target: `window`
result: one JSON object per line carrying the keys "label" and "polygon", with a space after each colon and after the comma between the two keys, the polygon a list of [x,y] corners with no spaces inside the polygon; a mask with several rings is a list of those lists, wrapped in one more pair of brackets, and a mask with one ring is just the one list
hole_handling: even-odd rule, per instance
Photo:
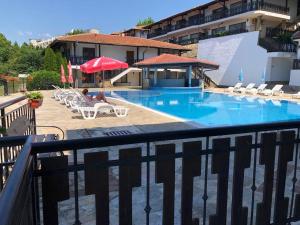
{"label": "window", "polygon": [[190,37],[192,39],[196,39],[200,37],[200,34],[198,33],[193,33],[195,34],[191,34]]}
{"label": "window", "polygon": [[234,24],[229,26],[229,29],[230,33],[234,33],[243,32],[246,30],[246,22],[244,22],[242,23]]}
{"label": "window", "polygon": [[189,21],[189,25],[195,25],[199,23],[199,21],[200,15],[195,15],[190,17],[189,16],[188,23]]}
{"label": "window", "polygon": [[223,12],[224,10],[224,8],[222,7],[214,10],[213,9],[213,14],[218,14]]}
{"label": "window", "polygon": [[230,5],[230,15],[235,15],[241,13],[242,13],[243,8],[242,5],[243,7],[243,2],[237,2]]}
{"label": "window", "polygon": [[226,30],[226,28],[225,27],[221,27],[219,28],[213,29],[212,31],[212,35],[216,35],[224,33]]}
{"label": "window", "polygon": [[83,48],[83,60],[87,61],[88,60],[94,59],[95,57],[95,48]]}
{"label": "window", "polygon": [[179,37],[179,41],[182,41],[190,39],[189,38],[189,36],[187,35],[185,36],[183,36]]}

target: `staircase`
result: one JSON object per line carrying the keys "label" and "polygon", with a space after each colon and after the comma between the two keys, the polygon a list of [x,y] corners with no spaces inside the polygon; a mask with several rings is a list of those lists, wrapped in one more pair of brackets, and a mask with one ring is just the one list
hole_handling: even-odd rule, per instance
{"label": "staircase", "polygon": [[140,72],[141,70],[141,69],[133,67],[130,67],[111,79],[110,81],[112,85],[118,80],[122,78],[124,76],[131,72]]}
{"label": "staircase", "polygon": [[200,72],[202,71],[197,70],[196,75],[195,73],[196,77],[197,77],[202,80],[203,80],[204,84],[205,89],[206,88],[211,87],[218,87],[218,86],[210,77],[205,74],[205,72]]}

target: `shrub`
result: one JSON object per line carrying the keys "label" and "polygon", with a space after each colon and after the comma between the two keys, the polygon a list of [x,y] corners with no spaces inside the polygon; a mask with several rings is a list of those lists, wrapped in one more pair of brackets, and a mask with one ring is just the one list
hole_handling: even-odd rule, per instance
{"label": "shrub", "polygon": [[52,85],[56,85],[59,86],[61,85],[60,80],[60,74],[56,72],[52,71],[40,70],[42,71],[39,71],[32,73],[30,78],[28,80],[27,85],[27,89],[31,91],[32,90],[46,90],[53,89]]}
{"label": "shrub", "polygon": [[43,99],[43,96],[41,92],[35,91],[37,92],[32,92],[26,93],[26,96],[27,98],[32,100]]}

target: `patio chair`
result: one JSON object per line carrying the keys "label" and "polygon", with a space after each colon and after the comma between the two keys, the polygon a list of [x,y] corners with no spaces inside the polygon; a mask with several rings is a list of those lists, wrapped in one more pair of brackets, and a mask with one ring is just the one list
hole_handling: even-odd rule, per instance
{"label": "patio chair", "polygon": [[82,116],[85,120],[95,119],[98,113],[103,114],[113,114],[120,118],[125,117],[127,116],[128,112],[128,108],[121,106],[116,106],[106,103],[97,103],[92,107],[79,107],[79,111],[81,112]]}
{"label": "patio chair", "polygon": [[242,83],[238,83],[233,87],[228,87],[227,91],[230,92],[235,92],[239,90],[242,86]]}
{"label": "patio chair", "polygon": [[239,88],[237,92],[239,92],[243,94],[244,94],[248,91],[254,88],[255,87],[255,83],[251,83],[249,84],[245,87],[243,87]]}
{"label": "patio chair", "polygon": [[267,86],[267,84],[260,84],[258,88],[254,88],[247,90],[246,91],[247,94],[256,94],[260,93],[265,90],[265,89]]}
{"label": "patio chair", "polygon": [[283,85],[276,85],[272,88],[274,89],[267,89],[261,92],[262,95],[269,96],[278,95],[284,93],[282,90]]}

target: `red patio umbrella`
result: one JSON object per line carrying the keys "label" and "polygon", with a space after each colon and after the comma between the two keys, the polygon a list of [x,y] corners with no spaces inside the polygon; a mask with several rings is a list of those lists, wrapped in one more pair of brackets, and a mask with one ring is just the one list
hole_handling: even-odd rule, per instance
{"label": "red patio umbrella", "polygon": [[66,80],[65,73],[63,65],[61,65],[61,81],[64,85],[67,81]]}
{"label": "red patio umbrella", "polygon": [[109,70],[124,69],[128,68],[128,64],[124,62],[114,59],[106,57],[99,57],[101,58],[96,58],[89,61],[80,66],[80,70],[85,73],[92,73]]}
{"label": "red patio umbrella", "polygon": [[74,80],[73,82],[72,68],[71,62],[69,60],[68,69],[68,82],[69,84],[73,84]]}

